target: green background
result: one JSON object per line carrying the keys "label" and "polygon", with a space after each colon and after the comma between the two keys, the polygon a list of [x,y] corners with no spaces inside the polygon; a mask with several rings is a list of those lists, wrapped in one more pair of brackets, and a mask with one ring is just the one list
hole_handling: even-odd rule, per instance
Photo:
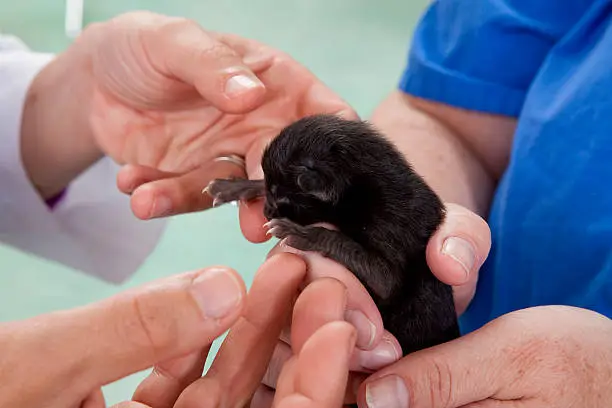
{"label": "green background", "polygon": [[[103,20],[127,11],[142,9],[178,16],[188,16],[210,29],[231,32],[259,40],[285,51],[304,64],[352,105],[363,117],[367,117],[378,103],[395,87],[404,64],[412,30],[428,0],[294,0],[290,1],[268,0],[128,0],[92,1],[85,1],[84,23]],[[0,275],[0,321],[20,319],[55,310],[69,308],[101,299],[124,289],[164,276],[213,264],[224,264],[239,270],[248,284],[270,245],[253,245],[244,240],[238,228],[236,207],[228,206],[201,213],[173,218],[158,247],[139,271],[121,286],[107,284],[60,265],[53,264],[0,245],[0,265],[3,271]],[[35,50],[57,52],[68,46],[71,40],[64,33],[64,0],[28,0],[17,2],[3,0],[0,15],[0,31],[17,35]],[[104,388],[108,405],[129,398],[137,383],[147,373],[139,373]]]}

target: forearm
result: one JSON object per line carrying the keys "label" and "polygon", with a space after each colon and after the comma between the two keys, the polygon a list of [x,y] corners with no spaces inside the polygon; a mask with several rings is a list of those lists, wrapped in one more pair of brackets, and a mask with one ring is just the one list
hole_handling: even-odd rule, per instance
{"label": "forearm", "polygon": [[[493,158],[483,159],[479,148],[466,142],[453,127],[454,123],[448,123],[421,109],[412,103],[410,98],[398,91],[390,95],[373,113],[371,122],[392,140],[404,154],[418,172],[446,202],[452,202],[463,206],[484,217],[487,215],[491,199],[499,177],[506,165],[512,132],[513,120],[501,119],[503,128],[499,137],[490,141],[498,145],[496,149],[491,149]],[[496,118],[496,126],[501,121]]]}
{"label": "forearm", "polygon": [[29,89],[24,106],[21,131],[21,154],[25,170],[32,183],[44,199],[52,197],[65,189],[67,185],[95,162],[102,157],[100,150],[96,147],[88,121],[87,112],[91,91],[85,87],[92,82],[86,80],[91,71],[84,54],[79,51],[78,45],[74,45],[69,51],[61,54],[47,66],[36,76]]}

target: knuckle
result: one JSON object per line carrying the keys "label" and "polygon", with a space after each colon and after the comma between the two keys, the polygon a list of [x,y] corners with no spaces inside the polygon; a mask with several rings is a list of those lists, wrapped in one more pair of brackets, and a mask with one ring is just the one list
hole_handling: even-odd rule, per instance
{"label": "knuckle", "polygon": [[[433,406],[443,408],[454,407],[456,398],[454,390],[454,381],[452,372],[449,365],[443,361],[433,358],[427,364],[428,369],[424,377],[426,380],[426,384],[423,384],[425,390],[429,390],[429,394],[428,398],[429,402],[429,406]],[[408,389],[412,389],[410,384],[408,384]]]}
{"label": "knuckle", "polygon": [[155,356],[162,351],[173,347],[176,342],[176,335],[177,327],[173,319],[164,318],[168,312],[163,310],[145,297],[137,297],[131,299],[130,308],[130,324],[126,327],[130,328],[125,335],[129,341],[133,342],[137,347],[146,349]]}
{"label": "knuckle", "polygon": [[230,48],[216,41],[211,41],[206,47],[195,47],[190,51],[194,60],[206,63],[214,62],[216,66],[218,63],[222,64],[226,63],[230,58],[232,60],[237,58],[237,54]]}

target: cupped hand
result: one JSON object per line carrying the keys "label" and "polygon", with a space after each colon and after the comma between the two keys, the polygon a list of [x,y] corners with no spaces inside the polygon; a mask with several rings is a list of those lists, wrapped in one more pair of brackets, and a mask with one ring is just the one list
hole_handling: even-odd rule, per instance
{"label": "cupped hand", "polygon": [[210,196],[200,193],[212,178],[246,175],[241,167],[214,161],[219,156],[231,154],[245,157],[250,175],[257,171],[264,146],[284,127],[304,116],[317,113],[336,114],[351,118],[356,116],[352,109],[306,69],[286,54],[256,42],[235,36],[207,31],[188,19],[169,17],[147,12],[132,12],[89,27],[74,46],[86,50],[91,66],[90,85],[92,99],[89,116],[94,139],[103,152],[125,167],[118,177],[119,189],[132,195],[132,209],[137,216],[144,219],[205,209],[211,205]]}
{"label": "cupped hand", "polygon": [[604,408],[609,406],[612,399],[612,320],[594,312],[570,307],[547,306],[530,308],[504,315],[478,330],[457,340],[409,355],[400,361],[376,373],[365,381],[359,392],[359,406],[364,408],[411,407],[425,406],[435,408],[481,407],[493,408],[514,407],[528,408],[545,407],[555,408],[576,407]]}

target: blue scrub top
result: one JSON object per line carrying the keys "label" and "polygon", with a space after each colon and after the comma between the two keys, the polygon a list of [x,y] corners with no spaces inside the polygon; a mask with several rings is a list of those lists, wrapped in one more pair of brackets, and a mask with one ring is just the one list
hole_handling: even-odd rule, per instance
{"label": "blue scrub top", "polygon": [[517,117],[518,122],[509,165],[497,189],[488,219],[492,231],[493,247],[481,272],[476,297],[460,322],[464,333],[474,330],[500,315],[530,306],[556,304],[571,305],[591,309],[612,318],[612,1],[608,0],[439,0],[432,3],[421,20],[414,35],[407,66],[400,83],[400,89],[410,94],[462,108]]}

